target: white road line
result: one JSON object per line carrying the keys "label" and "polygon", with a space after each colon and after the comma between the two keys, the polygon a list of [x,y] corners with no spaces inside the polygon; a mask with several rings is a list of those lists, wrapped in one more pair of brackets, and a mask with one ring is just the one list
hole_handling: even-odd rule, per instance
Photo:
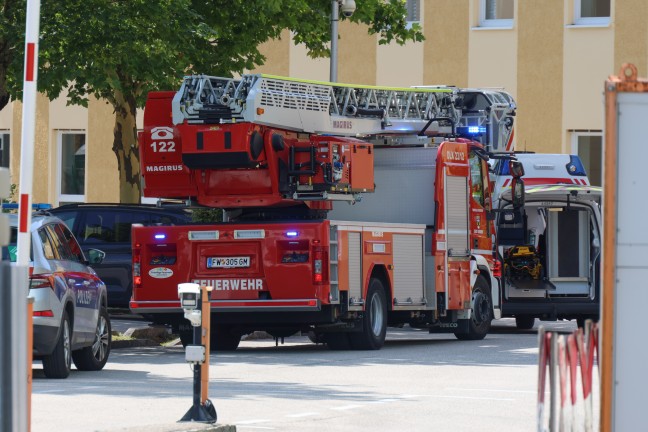
{"label": "white road line", "polygon": [[356,404],[354,405],[349,405],[338,407],[334,407],[330,409],[334,410],[348,410],[350,409],[362,407],[362,405],[358,405]]}
{"label": "white road line", "polygon": [[502,401],[513,401],[516,399],[510,398],[500,398],[482,397],[462,396],[440,395],[426,395],[426,397],[440,398],[459,399],[481,400]]}
{"label": "white road line", "polygon": [[524,393],[537,394],[537,390],[518,390],[496,389],[483,389],[463,388],[446,388],[446,390],[463,391],[474,391],[495,392],[518,393]]}
{"label": "white road line", "polygon": [[274,430],[277,428],[271,427],[262,426],[244,425],[236,425],[238,429],[239,427],[242,428],[255,429],[270,430]]}
{"label": "white road line", "polygon": [[315,412],[306,412],[304,413],[290,414],[286,415],[286,417],[297,418],[310,416],[319,415],[319,413]]}
{"label": "white road line", "polygon": [[272,420],[264,419],[256,419],[254,420],[250,420],[234,422],[237,426],[240,425],[249,425],[253,424],[266,422],[270,422]]}

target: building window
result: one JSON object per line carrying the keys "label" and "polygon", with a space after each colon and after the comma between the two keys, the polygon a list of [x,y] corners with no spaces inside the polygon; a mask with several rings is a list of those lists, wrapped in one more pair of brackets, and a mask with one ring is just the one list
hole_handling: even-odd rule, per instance
{"label": "building window", "polygon": [[584,133],[574,133],[572,140],[573,146],[573,150],[580,158],[583,163],[591,185],[602,186],[602,153],[603,149],[602,140],[602,134],[599,132],[586,132]]}
{"label": "building window", "polygon": [[10,164],[10,134],[4,131],[0,131],[0,167],[9,168]]}
{"label": "building window", "polygon": [[480,26],[485,27],[513,27],[514,11],[514,0],[480,0]]}
{"label": "building window", "polygon": [[574,0],[574,23],[577,25],[608,25],[610,20],[611,7],[610,0]]}
{"label": "building window", "polygon": [[406,3],[407,15],[406,20],[409,22],[420,22],[420,0],[407,0]]}
{"label": "building window", "polygon": [[59,156],[58,181],[59,201],[64,202],[84,202],[85,196],[86,144],[86,137],[85,133],[73,132],[59,132],[58,141]]}

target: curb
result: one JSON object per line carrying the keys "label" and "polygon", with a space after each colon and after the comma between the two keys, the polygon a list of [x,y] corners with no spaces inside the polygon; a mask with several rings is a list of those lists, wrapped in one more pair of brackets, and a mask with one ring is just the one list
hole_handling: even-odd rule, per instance
{"label": "curb", "polygon": [[152,340],[148,339],[130,339],[126,340],[113,340],[111,343],[111,349],[135,348],[140,347],[161,346],[160,344]]}

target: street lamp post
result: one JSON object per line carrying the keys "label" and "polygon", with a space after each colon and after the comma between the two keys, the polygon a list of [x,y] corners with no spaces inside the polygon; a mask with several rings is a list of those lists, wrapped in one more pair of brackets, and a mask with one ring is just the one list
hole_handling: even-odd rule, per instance
{"label": "street lamp post", "polygon": [[331,38],[330,61],[330,82],[336,82],[337,80],[338,36],[339,7],[338,0],[331,0]]}
{"label": "street lamp post", "polygon": [[340,8],[345,17],[350,17],[355,11],[356,5],[354,0],[331,0],[331,38],[330,61],[330,82],[336,82],[337,80],[338,41],[338,25]]}

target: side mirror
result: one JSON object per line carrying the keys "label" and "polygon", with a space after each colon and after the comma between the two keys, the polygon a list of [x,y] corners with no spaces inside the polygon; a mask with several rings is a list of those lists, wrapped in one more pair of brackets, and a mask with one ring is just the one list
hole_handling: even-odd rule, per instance
{"label": "side mirror", "polygon": [[512,181],[511,190],[511,195],[513,208],[517,209],[524,206],[525,202],[525,190],[524,183],[522,179],[515,176]]}
{"label": "side mirror", "polygon": [[515,178],[519,178],[525,175],[524,168],[522,162],[514,160],[510,160],[509,163],[509,169],[511,176]]}
{"label": "side mirror", "polygon": [[92,248],[88,250],[88,261],[90,265],[102,263],[106,255],[104,251],[97,249]]}

